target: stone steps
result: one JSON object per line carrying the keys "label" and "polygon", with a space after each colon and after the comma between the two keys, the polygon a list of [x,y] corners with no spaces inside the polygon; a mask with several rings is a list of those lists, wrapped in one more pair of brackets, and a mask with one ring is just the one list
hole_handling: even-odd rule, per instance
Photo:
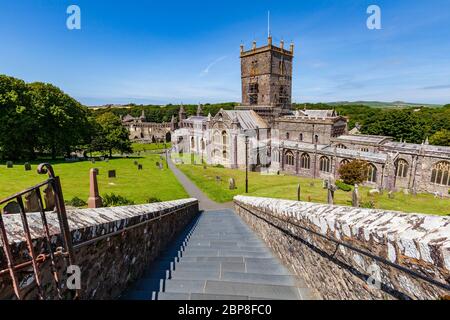
{"label": "stone steps", "polygon": [[194,224],[162,255],[160,259],[146,270],[143,277],[123,295],[123,299],[195,300],[228,300],[281,299],[285,300],[300,299],[312,299],[311,292],[299,278],[292,275],[273,255],[263,242],[231,210],[204,212]]}

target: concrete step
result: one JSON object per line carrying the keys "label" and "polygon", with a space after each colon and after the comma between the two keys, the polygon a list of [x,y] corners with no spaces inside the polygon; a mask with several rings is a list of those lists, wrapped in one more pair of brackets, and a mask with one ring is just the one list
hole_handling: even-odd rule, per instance
{"label": "concrete step", "polygon": [[211,294],[193,293],[189,296],[191,300],[249,300],[248,296],[231,295],[215,294]]}
{"label": "concrete step", "polygon": [[220,280],[224,281],[245,283],[260,284],[280,285],[287,286],[296,286],[296,277],[289,275],[285,275],[263,274],[253,273],[237,272],[223,271],[221,274]]}
{"label": "concrete step", "polygon": [[205,283],[206,285],[206,280],[196,280],[174,279],[170,279],[166,281],[165,286],[165,292],[184,293],[204,293]]}
{"label": "concrete step", "polygon": [[243,296],[249,296],[259,298],[265,298],[277,300],[297,300],[301,298],[299,291],[295,286],[286,286],[262,284],[256,284],[236,282],[221,281],[207,280],[204,289],[204,293],[213,294],[238,295]]}
{"label": "concrete step", "polygon": [[171,279],[182,280],[220,280],[220,271],[221,270],[218,269],[214,270],[208,270],[198,271],[188,270],[174,271],[172,274]]}
{"label": "concrete step", "polygon": [[185,262],[203,262],[201,261],[210,262],[239,262],[243,263],[245,258],[241,257],[183,257],[180,259],[180,263]]}
{"label": "concrete step", "polygon": [[169,292],[160,292],[158,293],[157,294],[157,300],[190,300],[190,294],[188,293]]}

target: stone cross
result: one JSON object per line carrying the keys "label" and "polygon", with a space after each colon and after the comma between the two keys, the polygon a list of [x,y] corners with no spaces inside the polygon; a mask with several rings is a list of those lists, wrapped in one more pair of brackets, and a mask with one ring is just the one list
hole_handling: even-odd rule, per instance
{"label": "stone cross", "polygon": [[103,206],[102,201],[102,199],[99,194],[97,178],[97,173],[96,169],[91,169],[90,172],[90,192],[88,200],[88,208],[99,208]]}
{"label": "stone cross", "polygon": [[359,207],[359,188],[357,184],[355,184],[354,189],[352,193],[352,206],[355,207]]}
{"label": "stone cross", "polygon": [[109,170],[108,173],[108,177],[111,178],[116,178],[116,170]]}
{"label": "stone cross", "polygon": [[329,205],[333,205],[334,203],[334,194],[337,189],[337,188],[334,184],[330,179],[324,181],[324,188],[327,189],[327,200]]}

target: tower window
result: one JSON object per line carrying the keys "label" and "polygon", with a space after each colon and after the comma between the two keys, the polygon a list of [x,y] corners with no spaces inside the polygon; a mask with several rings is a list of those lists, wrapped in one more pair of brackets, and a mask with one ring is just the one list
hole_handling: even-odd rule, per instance
{"label": "tower window", "polygon": [[258,88],[258,84],[256,83],[252,83],[250,84],[249,85],[248,93],[249,97],[249,101],[251,105],[256,105],[258,102],[258,92],[259,92]]}

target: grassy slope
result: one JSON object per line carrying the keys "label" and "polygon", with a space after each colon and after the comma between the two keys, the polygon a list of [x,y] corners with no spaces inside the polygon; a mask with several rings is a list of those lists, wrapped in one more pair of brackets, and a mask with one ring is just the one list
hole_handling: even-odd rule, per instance
{"label": "grassy slope", "polygon": [[[291,176],[265,176],[258,173],[249,172],[249,195],[254,196],[268,197],[297,200],[297,185],[300,181],[301,187],[301,200],[314,202],[325,203],[327,198],[326,191],[322,189],[322,181]],[[196,165],[180,165],[179,168],[207,194],[211,198],[219,202],[224,202],[231,201],[234,195],[240,194],[244,194],[245,182],[245,172],[237,170],[209,167],[204,170],[202,166]],[[441,215],[450,214],[450,199],[434,199],[433,195],[421,194],[416,196],[406,195],[402,193],[396,193],[394,199],[388,199],[387,193],[369,198],[368,193],[369,188],[361,187],[360,192],[363,203],[373,199],[376,208],[409,212],[416,212]],[[351,193],[347,193],[339,190],[335,194],[335,200],[338,205],[351,205]],[[237,190],[228,190],[228,181],[232,176],[236,180]],[[216,183],[216,176],[220,176],[222,180]],[[314,186],[310,185],[312,182]]]}
{"label": "grassy slope", "polygon": [[[188,197],[186,192],[169,169],[160,170],[155,166],[156,161],[161,161],[158,155],[146,155],[148,156],[125,159],[112,159],[108,162],[97,162],[93,164],[87,161],[71,163],[60,162],[53,165],[56,174],[60,176],[65,200],[69,200],[76,196],[86,201],[89,193],[89,170],[94,167],[99,169],[100,174],[98,177],[100,194],[114,193],[125,197],[138,203],[145,203],[149,197],[156,197],[163,201]],[[45,176],[38,175],[36,172],[36,164],[32,164],[32,171],[24,171],[24,165],[16,165],[11,169],[7,169],[4,164],[0,166],[0,198],[3,198],[33,185],[45,179]],[[117,178],[113,179],[109,179],[107,174],[110,169],[116,169]],[[143,165],[143,170],[139,172],[133,162],[136,160]]]}

